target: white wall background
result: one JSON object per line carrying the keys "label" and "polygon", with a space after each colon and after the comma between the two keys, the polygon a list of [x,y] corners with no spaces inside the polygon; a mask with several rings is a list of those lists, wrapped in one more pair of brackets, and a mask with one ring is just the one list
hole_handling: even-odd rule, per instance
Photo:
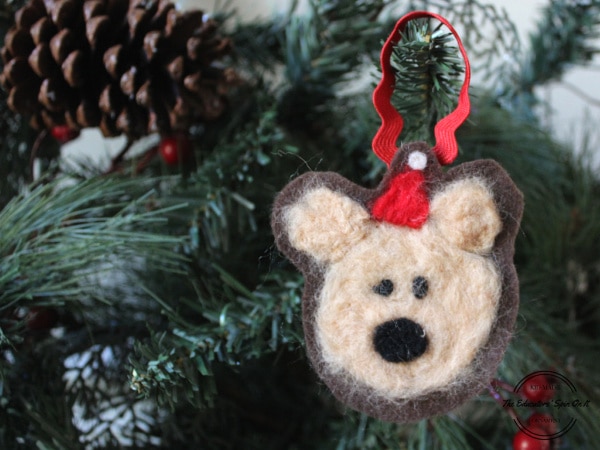
{"label": "white wall background", "polygon": [[[592,132],[592,141],[600,145],[600,57],[597,57],[590,68],[575,68],[568,72],[563,83],[554,83],[541,89],[539,94],[548,104],[543,117],[544,125],[551,129],[558,139],[575,143],[575,148],[579,148],[582,134]],[[88,159],[108,164],[110,157],[124,145],[124,138],[103,139],[97,130],[84,130],[80,138],[63,147],[63,154],[66,159]],[[547,0],[503,0],[501,3],[517,27],[524,46],[528,45],[527,36],[534,29],[542,7],[547,4]],[[267,17],[276,12],[285,10],[291,0],[233,0],[229,2],[239,12],[238,16],[244,20],[251,20],[261,16]],[[188,8],[198,8],[208,12],[212,11],[216,5],[225,4],[226,0],[175,0],[176,4],[183,9]],[[576,95],[569,86],[574,86],[585,93],[587,99],[580,95]],[[597,163],[600,163],[600,148],[595,153]]]}

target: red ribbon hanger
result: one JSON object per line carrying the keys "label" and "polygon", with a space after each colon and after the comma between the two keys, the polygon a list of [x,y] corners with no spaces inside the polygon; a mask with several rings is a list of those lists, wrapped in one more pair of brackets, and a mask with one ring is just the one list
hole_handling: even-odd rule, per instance
{"label": "red ribbon hanger", "polygon": [[451,164],[458,155],[458,145],[454,134],[470,113],[470,101],[468,93],[471,73],[469,61],[464,47],[457,32],[445,18],[437,14],[425,11],[414,11],[403,16],[396,24],[392,32],[384,44],[381,55],[382,78],[373,93],[373,102],[376,110],[381,118],[382,123],[372,142],[373,150],[377,156],[389,166],[394,155],[398,149],[397,140],[402,130],[404,122],[402,117],[391,103],[391,97],[395,87],[395,78],[391,63],[391,57],[394,45],[399,41],[407,23],[412,20],[422,18],[432,18],[436,19],[445,25],[455,37],[465,62],[465,78],[460,92],[456,109],[439,121],[434,128],[435,144],[433,148],[441,165]]}

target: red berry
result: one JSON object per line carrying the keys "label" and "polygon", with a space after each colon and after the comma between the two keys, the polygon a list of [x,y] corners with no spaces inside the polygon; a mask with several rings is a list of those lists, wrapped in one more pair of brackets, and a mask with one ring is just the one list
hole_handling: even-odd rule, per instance
{"label": "red berry", "polygon": [[167,165],[177,165],[181,161],[188,161],[192,154],[192,146],[190,141],[185,135],[178,135],[176,136],[170,136],[162,139],[159,146],[160,154]]}
{"label": "red berry", "polygon": [[527,379],[522,386],[522,391],[527,399],[533,402],[547,402],[553,398],[554,394],[554,383],[543,374],[539,374]]}
{"label": "red berry", "polygon": [[[515,436],[513,440],[513,450],[550,450],[550,440],[545,440],[537,439],[529,435],[522,431],[518,431]],[[527,430],[535,434],[539,434],[543,435],[545,434],[543,430],[539,428],[532,427]]]}
{"label": "red berry", "polygon": [[50,132],[53,137],[62,144],[66,143],[78,137],[80,133],[79,130],[73,129],[66,125],[59,125],[61,126],[56,126],[51,129]]}
{"label": "red berry", "polygon": [[557,431],[557,422],[551,415],[540,413],[533,413],[529,418],[527,422],[528,428],[538,428],[543,429],[546,435],[554,435]]}

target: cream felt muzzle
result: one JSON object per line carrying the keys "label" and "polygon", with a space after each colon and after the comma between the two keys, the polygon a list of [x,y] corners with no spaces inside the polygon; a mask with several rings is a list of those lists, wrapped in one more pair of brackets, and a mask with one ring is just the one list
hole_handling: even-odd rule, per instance
{"label": "cream felt muzzle", "polygon": [[[339,399],[355,408],[385,420],[411,421],[450,410],[485,386],[493,375],[510,337],[518,302],[517,282],[512,261],[514,238],[522,211],[522,197],[504,171],[490,160],[464,164],[444,173],[426,144],[414,143],[401,149],[380,186],[375,190],[364,189],[333,173],[308,173],[291,182],[275,200],[272,222],[278,247],[304,272],[306,280],[303,304],[304,327],[308,354],[316,371]],[[384,210],[408,189],[414,198],[401,199],[399,210],[389,214]],[[383,218],[390,217],[402,225],[381,219],[374,212],[383,201]]]}

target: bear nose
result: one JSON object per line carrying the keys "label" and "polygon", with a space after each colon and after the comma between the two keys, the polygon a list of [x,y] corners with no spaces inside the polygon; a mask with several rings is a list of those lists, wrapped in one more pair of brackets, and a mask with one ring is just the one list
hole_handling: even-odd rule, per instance
{"label": "bear nose", "polygon": [[422,355],[427,350],[428,340],[423,329],[418,323],[406,318],[400,318],[383,323],[375,328],[374,341],[375,350],[387,361],[395,363],[412,361]]}

